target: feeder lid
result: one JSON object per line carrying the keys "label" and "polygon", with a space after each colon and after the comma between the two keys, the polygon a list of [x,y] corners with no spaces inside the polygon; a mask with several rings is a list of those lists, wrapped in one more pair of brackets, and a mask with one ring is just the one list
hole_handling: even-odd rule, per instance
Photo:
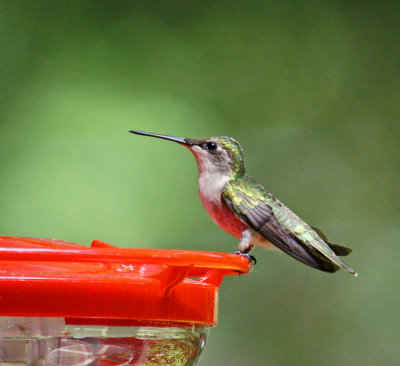
{"label": "feeder lid", "polygon": [[245,257],[231,254],[180,250],[118,248],[97,240],[93,241],[90,247],[53,239],[9,237],[0,237],[0,316],[63,317],[72,324],[82,323],[122,325],[125,321],[152,322],[171,322],[215,325],[217,321],[216,309],[218,288],[224,276],[248,273],[253,267]]}

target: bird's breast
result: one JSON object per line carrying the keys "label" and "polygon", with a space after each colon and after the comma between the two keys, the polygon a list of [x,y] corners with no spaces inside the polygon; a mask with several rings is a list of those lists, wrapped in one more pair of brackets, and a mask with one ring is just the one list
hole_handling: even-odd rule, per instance
{"label": "bird's breast", "polygon": [[215,223],[227,232],[237,238],[241,238],[242,233],[246,226],[235,214],[229,207],[222,196],[222,191],[224,186],[229,179],[228,177],[203,177],[199,176],[199,194],[204,207]]}

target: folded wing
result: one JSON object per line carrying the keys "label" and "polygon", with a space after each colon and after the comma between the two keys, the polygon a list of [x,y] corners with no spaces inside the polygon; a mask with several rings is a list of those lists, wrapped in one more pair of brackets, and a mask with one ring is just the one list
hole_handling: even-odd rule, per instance
{"label": "folded wing", "polygon": [[341,261],[335,254],[335,248],[331,249],[329,245],[321,241],[327,248],[316,248],[308,243],[304,243],[297,237],[286,231],[281,225],[274,213],[273,209],[269,203],[273,198],[263,191],[261,186],[255,187],[258,189],[249,191],[243,183],[237,181],[227,183],[223,191],[223,197],[228,205],[240,219],[267,239],[284,252],[301,262],[307,265],[325,272],[336,272],[340,267],[352,273],[355,272]]}

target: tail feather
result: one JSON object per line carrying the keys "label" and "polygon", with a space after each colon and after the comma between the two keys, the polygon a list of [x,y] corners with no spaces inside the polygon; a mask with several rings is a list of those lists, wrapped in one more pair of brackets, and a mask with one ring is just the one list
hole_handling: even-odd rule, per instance
{"label": "tail feather", "polygon": [[346,256],[352,252],[352,249],[336,244],[330,243],[331,242],[326,242],[336,255],[341,256]]}
{"label": "tail feather", "polygon": [[311,226],[312,228],[320,237],[333,251],[336,255],[341,256],[346,256],[352,252],[352,250],[351,249],[337,244],[331,243],[328,240],[328,239],[324,233],[318,228],[314,226]]}
{"label": "tail feather", "polygon": [[320,262],[319,264],[321,268],[320,269],[327,272],[334,272],[340,268],[342,268],[355,276],[358,276],[357,272],[356,272],[350,267],[338,258],[338,256],[346,256],[352,252],[352,249],[336,244],[330,243],[324,233],[316,227],[312,227],[318,235],[329,247],[337,257],[330,257],[329,253],[325,253],[320,251],[321,256],[319,256]]}

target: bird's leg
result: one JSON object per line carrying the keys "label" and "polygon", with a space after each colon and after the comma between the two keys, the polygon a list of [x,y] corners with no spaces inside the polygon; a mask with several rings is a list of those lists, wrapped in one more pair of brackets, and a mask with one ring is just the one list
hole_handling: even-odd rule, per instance
{"label": "bird's leg", "polygon": [[252,249],[254,245],[251,242],[253,235],[253,233],[251,229],[247,229],[242,232],[242,235],[239,243],[238,250],[233,253],[236,254],[244,256],[250,261],[252,261],[254,265],[256,264],[256,260],[254,256],[248,254],[248,252]]}

